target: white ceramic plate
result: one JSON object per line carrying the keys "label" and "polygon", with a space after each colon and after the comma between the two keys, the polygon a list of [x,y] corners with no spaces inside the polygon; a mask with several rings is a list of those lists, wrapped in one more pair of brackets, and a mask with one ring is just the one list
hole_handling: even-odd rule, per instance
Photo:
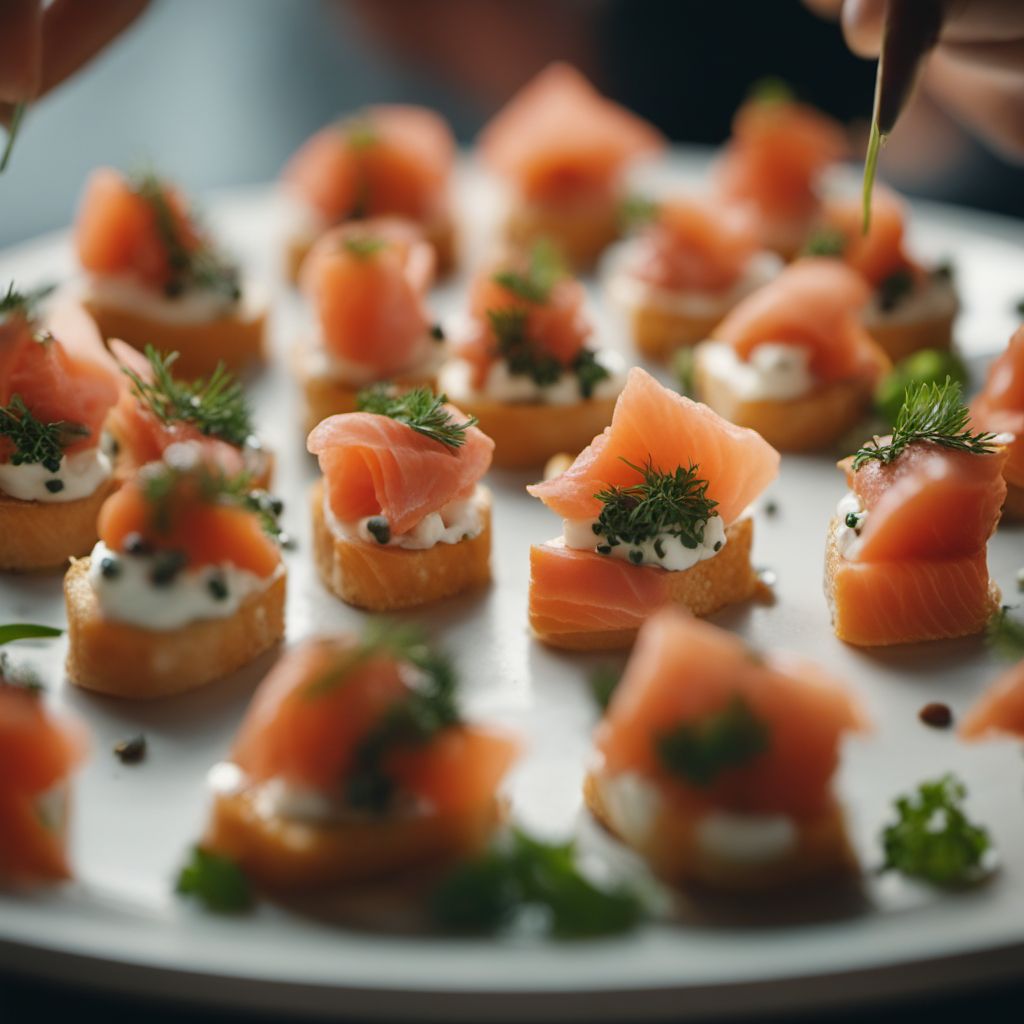
{"label": "white ceramic plate", "polygon": [[[978,641],[871,652],[845,647],[832,636],[821,585],[825,525],[844,487],[828,458],[788,457],[770,495],[780,506],[777,517],[756,516],[756,562],[777,572],[777,604],[736,609],[716,619],[764,647],[787,647],[819,660],[861,692],[876,721],[875,733],[849,743],[838,782],[866,870],[863,902],[854,907],[793,907],[790,914],[731,916],[689,907],[680,923],[654,924],[626,937],[575,945],[517,939],[467,941],[396,936],[328,926],[266,906],[244,921],[218,919],[175,900],[171,884],[184,852],[204,825],[206,769],[224,754],[266,662],[193,696],[151,704],[123,703],[77,692],[62,677],[63,643],[10,648],[15,658],[37,665],[50,684],[50,700],[88,721],[94,736],[92,756],[77,782],[73,840],[77,882],[29,896],[0,896],[0,964],[103,986],[290,1011],[481,1020],[533,1015],[589,1019],[673,1017],[831,1003],[1019,971],[1024,945],[1024,769],[1012,742],[969,747],[918,723],[917,710],[928,700],[943,700],[961,712],[1000,668]],[[586,684],[589,669],[606,658],[565,656],[545,650],[526,631],[527,547],[558,532],[557,519],[522,491],[529,475],[491,474],[495,496],[495,584],[490,590],[416,614],[457,657],[469,712],[520,728],[530,749],[509,785],[515,818],[554,837],[576,832],[583,848],[626,860],[581,814],[580,784],[597,715]],[[278,491],[287,501],[285,525],[300,541],[289,556],[288,640],[317,631],[358,626],[362,617],[327,594],[310,571],[305,493],[315,467],[303,451],[296,390],[286,368],[285,351],[303,327],[301,306],[275,276],[282,212],[269,190],[230,193],[211,205],[211,219],[276,301],[273,363],[253,387],[260,429],[279,455]],[[877,838],[893,795],[951,769],[969,784],[971,814],[991,827],[1004,867],[991,885],[960,895],[943,894],[869,873],[879,856]],[[954,257],[966,302],[958,333],[963,349],[974,356],[997,351],[1014,327],[1012,308],[1024,285],[1020,224],[930,206],[918,210],[913,242],[924,255]],[[59,576],[0,579],[1,619],[63,623]],[[71,273],[68,239],[57,235],[0,254],[0,279],[32,283]],[[1024,532],[1003,527],[990,546],[990,563],[1005,595],[1014,595],[1017,570],[1024,564]],[[145,763],[123,767],[110,750],[116,741],[141,731],[150,743]],[[438,294],[439,312],[458,309],[458,284]],[[685,178],[698,164],[681,158],[672,171]],[[472,184],[470,206],[479,215],[479,188]]]}

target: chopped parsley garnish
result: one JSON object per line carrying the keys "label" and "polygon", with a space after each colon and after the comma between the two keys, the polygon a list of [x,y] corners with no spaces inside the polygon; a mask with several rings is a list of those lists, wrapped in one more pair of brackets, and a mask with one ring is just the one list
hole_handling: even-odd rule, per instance
{"label": "chopped parsley garnish", "polygon": [[172,370],[178,356],[177,351],[164,355],[148,344],[144,352],[154,375],[152,383],[146,382],[131,369],[122,368],[133,384],[133,393],[166,426],[180,421],[192,424],[204,435],[220,439],[232,445],[241,446],[252,436],[251,414],[242,385],[221,362],[210,376],[188,382],[175,377]]}
{"label": "chopped parsley garnish", "polygon": [[235,302],[241,297],[238,268],[230,263],[204,239],[197,247],[190,247],[181,236],[178,218],[168,197],[166,186],[155,174],[147,173],[135,177],[131,183],[132,190],[147,202],[154,215],[156,226],[165,250],[171,275],[165,286],[165,293],[170,297],[177,297],[192,288],[221,294]]}
{"label": "chopped parsley garnish", "polygon": [[746,764],[770,748],[771,736],[767,725],[755,715],[744,698],[737,694],[723,710],[697,721],[684,723],[657,738],[656,751],[661,764],[673,775],[694,786],[708,786],[726,771]]}
{"label": "chopped parsley garnish", "polygon": [[925,349],[912,354],[898,363],[880,382],[875,393],[876,408],[890,425],[897,419],[908,389],[919,386],[923,383],[942,383],[947,377],[965,386],[968,379],[967,369],[960,357],[953,352],[931,349]]}
{"label": "chopped parsley garnish", "polygon": [[624,462],[642,476],[641,482],[624,487],[612,486],[594,495],[603,506],[593,530],[598,537],[603,538],[603,546],[614,547],[620,544],[636,545],[665,536],[678,538],[684,547],[694,549],[702,543],[707,521],[718,513],[713,511],[718,503],[707,497],[708,482],[698,477],[699,467],[692,463],[687,469],[681,466],[668,473],[654,468],[650,460],[641,468],[622,458]]}
{"label": "chopped parsley garnish", "polygon": [[536,304],[543,304],[547,302],[556,284],[567,276],[566,266],[559,250],[550,240],[542,239],[535,243],[529,253],[524,271],[509,269],[496,272],[492,277],[493,281],[520,298]]}
{"label": "chopped parsley garnish", "polygon": [[388,244],[385,239],[368,235],[344,238],[342,245],[346,251],[360,260],[367,260],[386,248]]}
{"label": "chopped parsley garnish", "polygon": [[879,308],[884,312],[890,312],[897,308],[913,292],[915,285],[914,277],[909,270],[903,269],[896,271],[885,278],[878,284],[876,292]]}
{"label": "chopped parsley garnish", "polygon": [[609,665],[605,665],[597,668],[592,672],[589,681],[591,693],[595,701],[602,711],[606,710],[621,679],[621,671]]}
{"label": "chopped parsley garnish", "polygon": [[645,914],[644,903],[634,891],[621,884],[600,885],[586,877],[578,866],[574,843],[554,844],[535,839],[515,828],[504,835],[483,855],[456,868],[433,892],[429,907],[432,920],[442,929],[460,932],[492,932],[512,926],[525,913],[541,911],[545,928],[556,938],[579,939],[623,932],[635,926]]}
{"label": "chopped parsley garnish", "polygon": [[965,785],[950,773],[936,780],[921,782],[915,794],[898,796],[894,802],[897,820],[883,829],[881,840],[885,858],[881,871],[896,870],[907,876],[945,887],[957,887],[979,881],[986,873],[983,860],[993,845],[986,829],[969,821],[961,807],[967,792]]}
{"label": "chopped parsley garnish", "polygon": [[196,846],[191,849],[190,860],[181,868],[174,891],[180,895],[193,897],[201,902],[206,909],[218,913],[239,913],[250,909],[253,904],[253,895],[248,879],[237,864],[229,859]]}
{"label": "chopped parsley garnish", "polygon": [[1010,610],[1009,606],[1002,606],[990,619],[987,625],[986,638],[990,646],[997,654],[1008,659],[1015,659],[1024,658],[1024,622],[1010,617]]}
{"label": "chopped parsley garnish", "polygon": [[387,384],[378,384],[360,392],[357,397],[357,410],[388,417],[404,424],[416,432],[449,448],[459,448],[465,444],[467,430],[478,422],[475,417],[470,417],[461,423],[456,421],[445,407],[448,398],[444,393],[435,395],[429,387],[420,387],[407,391],[397,392]]}
{"label": "chopped parsley garnish", "polygon": [[23,121],[28,105],[24,102],[15,104],[7,133],[7,138],[0,157],[0,175],[6,171],[20,127]]}
{"label": "chopped parsley garnish", "polygon": [[0,299],[0,319],[10,315],[19,315],[30,322],[36,318],[40,303],[52,293],[56,286],[52,284],[45,285],[26,291],[17,290],[12,280],[8,286],[6,293]]}
{"label": "chopped parsley garnish", "polygon": [[13,465],[40,464],[52,474],[59,470],[66,447],[89,435],[89,429],[83,425],[64,421],[44,423],[35,417],[18,394],[13,394],[7,406],[0,406],[0,437],[10,439],[15,449],[9,460]]}
{"label": "chopped parsley garnish", "polygon": [[846,249],[847,243],[846,235],[838,229],[824,228],[813,233],[803,248],[802,255],[810,256],[841,257]]}
{"label": "chopped parsley garnish", "polygon": [[62,629],[41,625],[24,623],[0,624],[0,646],[24,639],[56,638],[62,635]]}
{"label": "chopped parsley garnish", "polygon": [[876,436],[854,454],[853,470],[857,471],[873,459],[884,465],[892,463],[914,442],[929,442],[947,449],[974,454],[987,454],[993,451],[994,434],[981,432],[975,433],[969,429],[970,412],[962,400],[961,385],[948,376],[943,384],[929,383],[908,386],[889,443],[882,444]]}
{"label": "chopped parsley garnish", "polygon": [[627,229],[635,229],[643,227],[651,223],[657,218],[659,211],[659,203],[647,197],[639,195],[630,195],[620,202],[618,215],[620,223]]}

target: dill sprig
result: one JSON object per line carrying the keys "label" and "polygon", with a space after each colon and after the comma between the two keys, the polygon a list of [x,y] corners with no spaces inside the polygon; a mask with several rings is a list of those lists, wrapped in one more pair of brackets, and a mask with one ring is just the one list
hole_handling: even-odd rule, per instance
{"label": "dill sprig", "polygon": [[7,138],[0,157],[0,174],[4,173],[7,169],[17,136],[27,109],[27,103],[22,102],[15,104],[7,133]]}
{"label": "dill sprig", "polygon": [[13,394],[7,406],[0,406],[0,436],[10,440],[15,449],[9,460],[13,465],[40,464],[51,473],[58,473],[65,448],[79,439],[89,436],[90,430],[81,424],[64,421],[44,423],[36,418],[27,407],[19,394]]}
{"label": "dill sprig", "polygon": [[17,290],[13,281],[8,286],[6,293],[0,299],[0,318],[12,315],[19,315],[28,321],[36,320],[39,304],[53,292],[56,286],[52,284],[45,285],[26,291]]}
{"label": "dill sprig", "polygon": [[186,381],[176,378],[172,371],[179,353],[162,354],[148,344],[145,353],[154,377],[151,383],[144,380],[130,368],[122,368],[132,382],[134,395],[165,425],[181,422],[191,423],[204,435],[223,440],[232,445],[242,446],[252,434],[251,414],[241,383],[220,362],[209,377]]}
{"label": "dill sprig", "polygon": [[832,228],[822,228],[811,235],[801,251],[801,255],[810,256],[842,257],[847,245],[847,237],[842,231]]}
{"label": "dill sprig", "polygon": [[853,471],[857,471],[869,461],[876,460],[885,465],[892,463],[913,443],[927,442],[952,450],[975,454],[987,454],[992,452],[995,435],[991,433],[972,432],[969,427],[970,412],[962,400],[961,385],[947,376],[943,384],[927,383],[908,387],[889,442],[883,445],[876,436],[854,454]]}
{"label": "dill sprig", "polygon": [[146,201],[153,212],[157,229],[163,243],[172,275],[165,287],[168,297],[176,297],[191,288],[219,293],[236,302],[241,296],[238,268],[230,263],[205,240],[196,248],[189,248],[181,236],[176,215],[168,198],[166,185],[153,173],[145,173],[134,178],[131,184],[133,191]]}
{"label": "dill sprig", "polygon": [[678,538],[685,548],[695,549],[703,540],[707,521],[718,514],[714,509],[718,503],[707,496],[708,482],[698,476],[699,468],[695,463],[666,473],[655,468],[649,458],[643,467],[621,459],[643,477],[638,483],[624,487],[613,486],[599,492],[594,496],[604,505],[592,530],[604,540],[597,550],[608,549],[621,543],[636,545],[655,538],[656,547],[664,535]]}
{"label": "dill sprig", "polygon": [[986,638],[989,645],[997,654],[1008,659],[1015,659],[1024,658],[1024,622],[1010,617],[1010,606],[1004,606],[992,615],[987,624]]}
{"label": "dill sprig", "polygon": [[536,242],[530,250],[524,271],[509,269],[501,270],[493,274],[492,280],[517,296],[535,304],[543,304],[547,302],[555,285],[568,275],[565,263],[559,250],[550,240],[542,239]]}
{"label": "dill sprig", "polygon": [[386,384],[378,384],[360,392],[357,397],[357,410],[388,417],[404,424],[414,431],[451,449],[459,448],[465,444],[467,430],[477,423],[476,417],[470,417],[461,423],[456,421],[445,407],[448,397],[443,393],[435,395],[429,387],[420,387],[404,392],[396,392]]}

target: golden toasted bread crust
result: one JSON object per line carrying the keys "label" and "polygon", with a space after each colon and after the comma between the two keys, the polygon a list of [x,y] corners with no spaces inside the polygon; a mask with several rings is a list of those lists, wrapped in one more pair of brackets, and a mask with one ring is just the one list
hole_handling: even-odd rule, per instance
{"label": "golden toasted bread crust", "polygon": [[[657,816],[641,846],[630,843],[648,862],[659,877],[676,886],[695,885],[727,892],[749,892],[792,887],[853,875],[858,869],[857,860],[849,841],[842,811],[834,801],[819,816],[795,822],[797,835],[793,848],[775,859],[755,863],[727,860],[704,848],[698,840],[697,821],[667,808]],[[596,820],[617,839],[629,843],[612,822],[603,794],[602,775],[590,772],[584,781],[584,801]]]}
{"label": "golden toasted bread crust", "polygon": [[956,313],[951,313],[905,323],[873,322],[867,325],[868,332],[895,363],[922,349],[948,350],[952,346],[953,329]]}
{"label": "golden toasted bread crust", "polygon": [[313,485],[310,496],[313,531],[314,560],[321,580],[330,591],[347,603],[370,611],[381,612],[413,607],[453,596],[490,583],[491,519],[491,501],[489,491],[482,509],[484,527],[476,537],[453,544],[439,543],[425,550],[412,550],[340,538],[330,528],[324,516],[322,479]]}
{"label": "golden toasted bread crust", "polygon": [[70,558],[88,554],[97,540],[96,523],[100,508],[106,499],[118,486],[118,480],[113,476],[99,485],[92,495],[72,502],[40,502],[19,500],[0,492],[0,571],[33,571],[61,568]]}
{"label": "golden toasted bread crust", "polygon": [[634,305],[628,312],[631,334],[635,345],[642,354],[652,359],[665,360],[676,350],[683,347],[694,345],[708,337],[711,331],[723,317],[725,312],[709,316],[689,316],[660,307],[656,302],[646,305]]}
{"label": "golden toasted bread crust", "polygon": [[557,245],[572,268],[578,271],[587,271],[593,267],[604,250],[621,235],[621,224],[618,204],[614,197],[603,197],[598,201],[553,204],[519,201],[507,218],[504,231],[507,243],[514,248],[527,247],[541,239],[549,239]]}
{"label": "golden toasted bread crust", "polygon": [[88,576],[90,558],[76,559],[66,573],[64,585],[69,641],[66,671],[73,682],[86,689],[119,697],[146,699],[170,696],[192,690],[239,669],[278,643],[284,636],[285,576],[281,574],[264,590],[249,597],[231,617],[198,621],[173,630],[151,630],[105,619]]}
{"label": "golden toasted bread crust", "polygon": [[105,339],[117,338],[142,351],[148,343],[163,352],[177,351],[179,355],[174,371],[183,378],[209,375],[221,361],[230,369],[242,369],[250,364],[264,361],[267,311],[262,308],[251,313],[222,316],[213,321],[198,323],[170,323],[88,298],[83,303],[96,322]]}
{"label": "golden toasted bread crust", "polygon": [[363,882],[391,875],[420,865],[468,857],[483,848],[501,816],[497,800],[458,817],[433,815],[397,816],[328,824],[319,824],[262,816],[255,808],[255,789],[249,788],[240,793],[216,796],[202,847],[235,861],[249,878],[264,888],[284,890],[313,889]]}

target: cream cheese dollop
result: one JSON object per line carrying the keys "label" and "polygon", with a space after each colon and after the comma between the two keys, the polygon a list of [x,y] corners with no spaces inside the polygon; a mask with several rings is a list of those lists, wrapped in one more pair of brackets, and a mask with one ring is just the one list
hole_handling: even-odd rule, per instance
{"label": "cream cheese dollop", "polygon": [[39,463],[23,463],[17,466],[10,462],[0,463],[0,490],[8,496],[19,500],[52,503],[65,503],[89,497],[112,475],[112,464],[109,456],[99,445],[68,455],[64,455],[56,472],[52,472]]}
{"label": "cream cheese dollop", "polygon": [[741,359],[731,345],[711,340],[700,343],[696,351],[696,357],[700,362],[702,372],[721,381],[736,398],[752,401],[786,401],[806,395],[816,389],[817,382],[810,368],[810,352],[806,347],[781,341],[766,341],[753,349],[748,360]]}

